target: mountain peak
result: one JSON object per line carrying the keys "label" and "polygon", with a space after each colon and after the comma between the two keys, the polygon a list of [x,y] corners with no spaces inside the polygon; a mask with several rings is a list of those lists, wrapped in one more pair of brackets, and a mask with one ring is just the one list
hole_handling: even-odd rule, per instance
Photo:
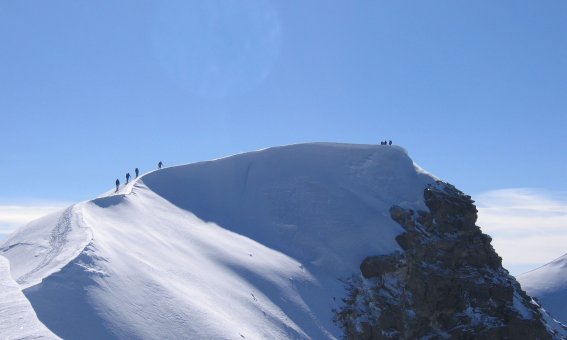
{"label": "mountain peak", "polygon": [[[345,330],[335,320],[338,312],[344,308],[351,278],[372,279],[361,277],[360,266],[368,256],[390,256],[408,251],[399,238],[408,233],[406,225],[392,217],[392,206],[402,212],[422,212],[427,215],[432,209],[425,196],[430,188],[451,188],[416,166],[404,149],[398,146],[307,143],[266,149],[205,162],[169,167],[145,174],[119,190],[73,206],[60,213],[37,220],[19,230],[7,240],[0,250],[12,263],[12,276],[22,285],[40,320],[59,336],[66,338],[247,338],[340,338]],[[448,248],[462,243],[446,241]],[[466,199],[455,194],[462,202],[469,209]]]}

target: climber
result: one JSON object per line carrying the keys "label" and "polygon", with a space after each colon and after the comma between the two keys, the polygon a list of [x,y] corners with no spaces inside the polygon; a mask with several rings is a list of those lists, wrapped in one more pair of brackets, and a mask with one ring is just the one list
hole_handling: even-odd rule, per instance
{"label": "climber", "polygon": [[390,140],[388,144],[391,145],[392,145],[392,140]]}
{"label": "climber", "polygon": [[116,179],[116,183],[115,181],[116,187],[116,193],[119,189],[120,182],[119,179]]}
{"label": "climber", "polygon": [[161,169],[163,166],[163,164],[161,160],[158,164],[158,169]]}
{"label": "climber", "polygon": [[137,168],[135,168],[135,177],[138,178],[139,173],[139,169]]}
{"label": "climber", "polygon": [[129,173],[127,173],[126,176],[126,185],[129,181],[130,177],[131,177]]}

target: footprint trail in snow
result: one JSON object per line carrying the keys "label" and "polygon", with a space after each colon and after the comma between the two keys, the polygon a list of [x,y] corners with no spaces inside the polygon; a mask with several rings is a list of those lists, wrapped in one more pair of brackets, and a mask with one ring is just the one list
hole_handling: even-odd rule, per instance
{"label": "footprint trail in snow", "polygon": [[31,276],[47,266],[61,253],[67,241],[67,235],[72,231],[71,220],[73,214],[74,206],[71,206],[64,211],[51,232],[49,240],[49,249],[39,264],[29,272],[16,279],[18,284],[25,284]]}

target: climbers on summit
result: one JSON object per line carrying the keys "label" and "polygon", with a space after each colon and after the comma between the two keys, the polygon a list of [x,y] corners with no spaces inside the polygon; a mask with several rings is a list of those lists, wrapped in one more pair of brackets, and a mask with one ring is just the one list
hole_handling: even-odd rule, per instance
{"label": "climbers on summit", "polygon": [[[131,177],[130,173],[128,172],[127,171],[125,178],[126,176],[126,180],[125,184],[128,184]],[[136,167],[134,170],[135,174],[135,178],[138,178],[140,173],[139,168]],[[118,192],[120,186],[120,182],[117,178],[115,183],[116,185],[116,191],[114,192]],[[162,169],[164,164],[162,163],[164,162],[160,161],[158,163],[158,169]]]}
{"label": "climbers on summit", "polygon": [[381,141],[380,145],[392,145],[392,140],[386,141],[388,140],[384,140],[382,141]]}

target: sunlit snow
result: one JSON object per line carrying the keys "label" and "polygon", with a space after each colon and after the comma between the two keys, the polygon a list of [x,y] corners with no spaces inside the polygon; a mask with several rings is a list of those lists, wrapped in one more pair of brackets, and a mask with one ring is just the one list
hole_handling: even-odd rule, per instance
{"label": "sunlit snow", "polygon": [[359,274],[359,265],[366,256],[389,253],[399,249],[394,238],[404,230],[390,218],[389,208],[394,204],[414,209],[424,209],[423,189],[435,180],[415,165],[402,148],[393,146],[315,143],[273,148],[212,161],[167,168],[144,175],[116,192],[112,190],[96,199],[74,205],[59,213],[40,219],[17,231],[2,246],[2,254],[12,262],[12,277],[22,285],[40,320],[62,338],[208,338],[241,339],[340,338],[343,332],[333,323],[334,309],[339,307],[346,292],[341,280]]}

